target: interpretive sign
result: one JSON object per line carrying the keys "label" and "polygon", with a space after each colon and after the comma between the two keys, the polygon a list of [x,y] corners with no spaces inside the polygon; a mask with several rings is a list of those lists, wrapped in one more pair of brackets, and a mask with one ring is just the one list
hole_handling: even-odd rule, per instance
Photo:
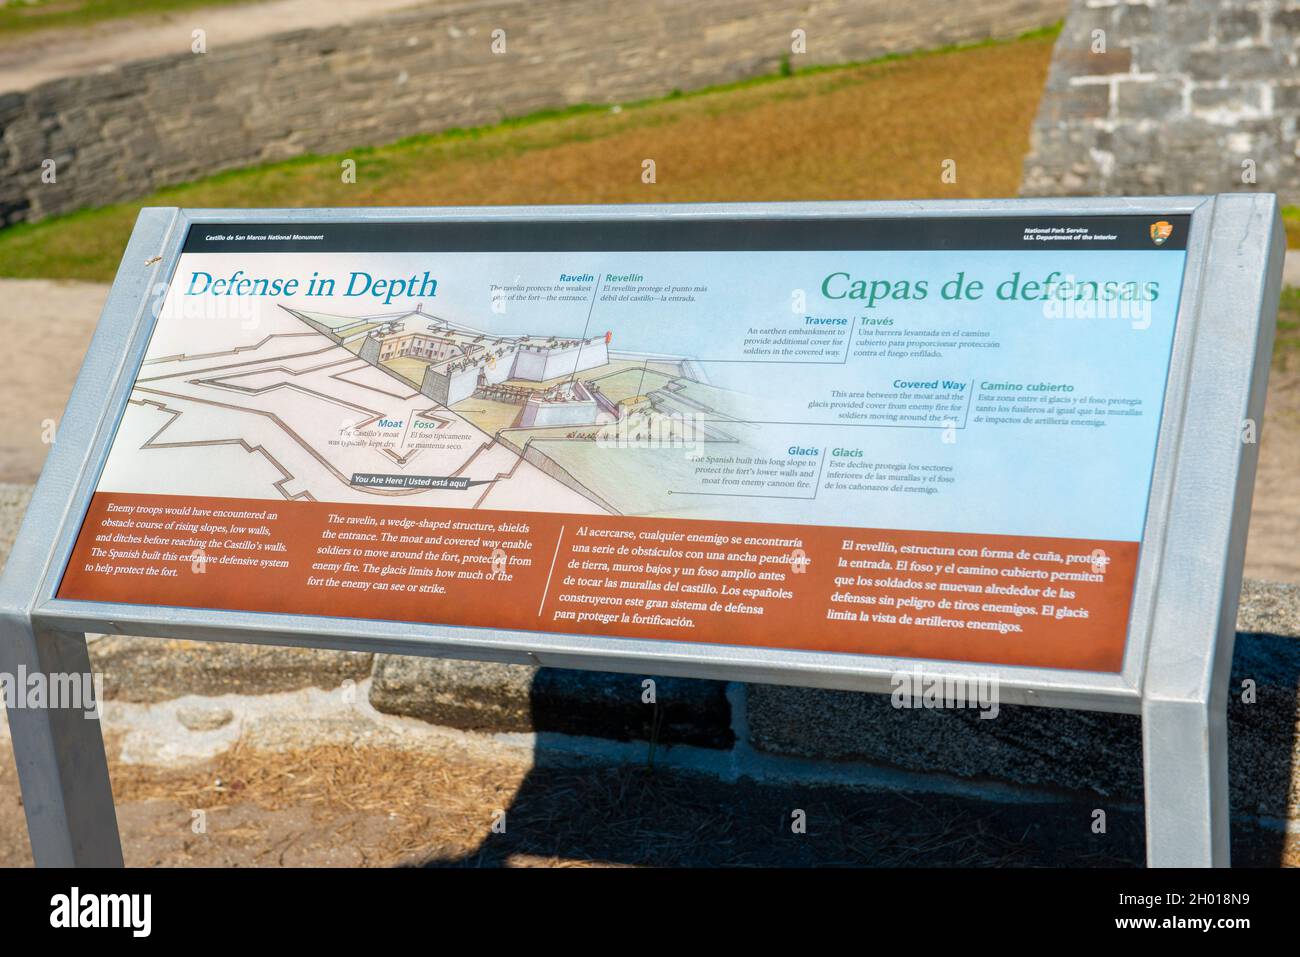
{"label": "interpretive sign", "polygon": [[514,225],[196,225],[187,239],[58,594],[62,598],[368,618],[1120,671],[1185,261],[1188,215],[1072,218],[1024,217],[950,223],[884,219],[832,228],[815,220],[759,231],[746,224],[560,224],[527,238]]}
{"label": "interpretive sign", "polygon": [[[945,673],[994,675],[1008,701],[1139,711],[1154,676],[1168,596],[1201,589],[1185,606],[1209,617],[1182,646],[1203,664],[1222,654],[1225,615],[1234,608],[1255,451],[1241,430],[1259,415],[1278,281],[1276,204],[1270,196],[1041,202],[447,210],[145,212],[128,256],[74,400],[101,412],[68,458],[57,505],[38,496],[23,539],[44,539],[45,563],[6,577],[6,600],[24,593],[31,617],[96,630],[325,645],[878,690],[896,668],[924,659]],[[1213,471],[1218,485],[1186,504],[1178,485],[1200,467]],[[1181,508],[1195,520],[1205,544],[1175,555]],[[1176,585],[1158,574],[1181,560],[1200,569]],[[1189,859],[1219,859],[1206,812],[1206,835]],[[1189,416],[1214,405],[1193,439]],[[1236,229],[1218,252],[1211,229]]]}

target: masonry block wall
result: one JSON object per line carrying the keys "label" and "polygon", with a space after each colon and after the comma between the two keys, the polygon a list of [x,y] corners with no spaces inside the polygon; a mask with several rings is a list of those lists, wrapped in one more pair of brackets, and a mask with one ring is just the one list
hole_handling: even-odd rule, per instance
{"label": "masonry block wall", "polygon": [[1072,0],[1065,26],[1057,43],[1021,184],[1024,195],[1181,194],[1257,190],[1281,193],[1286,203],[1300,202],[1300,160],[1297,156],[1297,126],[1300,120],[1300,6],[1296,0]]}
{"label": "masonry block wall", "polygon": [[[26,91],[0,93],[0,225],[138,197],[155,189],[223,170],[298,156],[387,143],[417,133],[492,123],[507,117],[580,103],[629,101],[771,73],[788,57],[796,66],[856,61],[891,53],[1018,34],[1059,21],[1067,0],[910,0],[906,5],[889,0],[657,0],[653,4],[624,0],[473,0],[404,10],[366,23],[305,30],[210,50],[131,62],[109,71],[58,79]],[[41,182],[42,162],[55,160],[56,184]],[[806,53],[791,56],[792,33],[806,34]],[[495,30],[505,30],[505,53],[491,52]]]}

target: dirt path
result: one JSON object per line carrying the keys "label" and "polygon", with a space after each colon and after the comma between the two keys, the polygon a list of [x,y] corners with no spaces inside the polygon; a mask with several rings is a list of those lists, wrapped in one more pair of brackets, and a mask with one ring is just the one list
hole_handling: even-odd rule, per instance
{"label": "dirt path", "polygon": [[1250,526],[1245,572],[1247,576],[1300,584],[1300,357],[1292,355],[1283,368],[1274,367],[1271,375]]}
{"label": "dirt path", "polygon": [[368,19],[398,8],[429,4],[429,0],[332,0],[328,4],[315,0],[272,0],[260,3],[195,9],[124,20],[112,20],[86,27],[40,31],[0,45],[0,92],[28,89],[55,78],[89,72],[125,62],[190,51],[193,29],[205,29],[209,50],[270,34]]}
{"label": "dirt path", "polygon": [[4,376],[0,378],[0,400],[6,410],[6,424],[0,435],[0,480],[31,483],[38,477],[47,451],[48,423],[60,420],[108,291],[108,285],[61,281],[34,280],[30,281],[0,280],[0,333],[11,342],[23,342],[21,355],[6,363]]}

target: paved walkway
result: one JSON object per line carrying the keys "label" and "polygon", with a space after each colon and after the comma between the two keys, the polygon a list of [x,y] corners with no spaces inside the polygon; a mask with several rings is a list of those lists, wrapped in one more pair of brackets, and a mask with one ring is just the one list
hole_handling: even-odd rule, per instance
{"label": "paved walkway", "polygon": [[332,0],[328,4],[315,0],[271,0],[259,3],[201,8],[144,17],[106,21],[88,27],[46,30],[0,44],[0,92],[23,90],[60,77],[99,70],[130,61],[190,51],[193,29],[205,29],[208,50],[276,33],[368,19],[395,9],[432,4],[427,0]]}

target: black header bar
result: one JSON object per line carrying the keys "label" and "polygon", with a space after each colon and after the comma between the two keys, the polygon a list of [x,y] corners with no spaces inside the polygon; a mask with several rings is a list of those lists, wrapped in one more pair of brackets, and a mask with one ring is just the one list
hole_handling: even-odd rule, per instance
{"label": "black header bar", "polygon": [[1189,214],[1025,217],[993,217],[977,216],[843,219],[835,218],[755,219],[534,220],[465,222],[429,221],[298,223],[196,224],[189,229],[183,251],[211,253],[257,252],[386,253],[410,252],[769,251],[837,250],[885,251],[1139,249],[1185,250],[1190,220]]}

